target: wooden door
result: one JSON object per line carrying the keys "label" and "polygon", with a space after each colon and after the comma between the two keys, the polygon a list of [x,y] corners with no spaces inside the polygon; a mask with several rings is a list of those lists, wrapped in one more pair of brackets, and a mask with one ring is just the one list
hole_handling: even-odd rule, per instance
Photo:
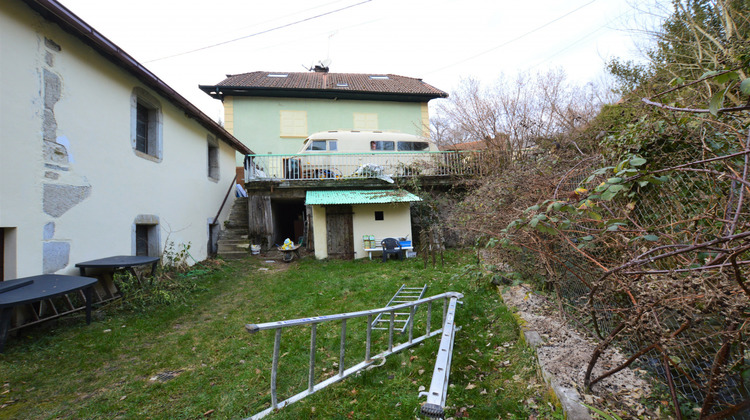
{"label": "wooden door", "polygon": [[349,205],[326,206],[327,245],[327,252],[329,258],[350,260],[354,258],[352,207]]}

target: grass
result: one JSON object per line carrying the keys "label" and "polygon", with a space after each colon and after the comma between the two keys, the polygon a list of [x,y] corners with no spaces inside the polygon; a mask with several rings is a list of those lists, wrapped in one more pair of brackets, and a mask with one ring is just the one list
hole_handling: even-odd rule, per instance
{"label": "grass", "polygon": [[[456,335],[446,410],[448,417],[522,419],[563,417],[545,398],[546,390],[537,379],[533,354],[520,342],[517,325],[496,290],[474,273],[471,252],[450,252],[444,267],[424,268],[417,259],[384,263],[373,261],[316,261],[308,258],[285,266],[280,262],[269,264],[255,258],[223,264],[219,269],[182,278],[193,285],[184,300],[139,311],[113,305],[96,311],[93,324],[86,326],[79,314],[24,331],[8,340],[5,353],[0,355],[0,418],[148,418],[157,419],[190,418],[236,419],[248,417],[270,406],[270,369],[274,332],[247,333],[243,325],[382,307],[401,285],[415,286],[428,285],[427,297],[450,290],[466,295],[457,311],[456,324],[462,328]],[[437,337],[388,358],[384,365],[348,378],[279,411],[269,418],[282,419],[315,418],[415,418],[424,399],[417,396],[421,386],[429,389],[438,343]],[[306,388],[309,353],[309,326],[283,331],[278,389],[280,401]],[[329,323],[318,326],[316,377],[318,381],[338,372],[340,324]],[[365,323],[352,321],[347,327],[347,367],[362,360],[364,353],[363,343],[355,344],[364,335]],[[387,332],[376,333],[374,355],[387,347]],[[414,331],[424,331],[427,309],[419,309]],[[443,305],[434,306],[432,326],[438,325]],[[396,343],[405,341],[397,334]]]}

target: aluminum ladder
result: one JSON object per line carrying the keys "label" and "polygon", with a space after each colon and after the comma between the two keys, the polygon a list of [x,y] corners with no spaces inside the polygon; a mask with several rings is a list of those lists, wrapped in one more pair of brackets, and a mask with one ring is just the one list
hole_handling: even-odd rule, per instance
{"label": "aluminum ladder", "polygon": [[[383,361],[386,357],[414,346],[432,337],[440,335],[441,340],[431,384],[428,392],[422,393],[428,399],[422,407],[422,414],[432,418],[443,418],[447,392],[454,337],[457,328],[454,324],[456,305],[464,295],[457,292],[448,292],[388,307],[363,311],[311,317],[255,324],[246,324],[245,329],[252,334],[267,330],[275,330],[275,335],[271,368],[270,407],[245,420],[257,420],[282,408],[362,370],[374,365],[376,361]],[[280,402],[277,393],[277,378],[279,367],[282,329],[310,326],[310,343],[308,379],[306,389]],[[317,382],[315,374],[317,341],[317,325],[328,322],[340,322],[341,336],[339,352],[338,374]],[[363,361],[349,367],[345,367],[347,324],[354,328],[358,319],[366,320],[366,343]],[[389,314],[390,324],[386,349],[373,356],[372,319],[381,314]],[[401,337],[406,341],[400,344],[394,342],[395,311],[407,309],[411,314],[407,336]],[[414,313],[420,305],[427,305],[427,314],[424,333],[415,338],[414,323]],[[442,321],[439,329],[433,330],[431,323],[433,304],[442,302]]]}
{"label": "aluminum ladder", "polygon": [[[427,289],[426,283],[423,287],[407,287],[404,283],[386,305],[385,308],[407,303],[411,303],[418,300],[422,299]],[[396,325],[395,329],[399,330],[402,335],[410,324],[412,312],[395,312],[395,317],[393,321]],[[379,313],[371,325],[373,330],[390,330],[391,318],[383,318],[384,313]]]}

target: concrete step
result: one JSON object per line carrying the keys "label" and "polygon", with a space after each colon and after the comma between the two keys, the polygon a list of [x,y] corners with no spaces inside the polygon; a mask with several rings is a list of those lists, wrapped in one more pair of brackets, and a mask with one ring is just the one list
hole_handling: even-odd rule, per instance
{"label": "concrete step", "polygon": [[237,246],[242,246],[246,247],[249,246],[249,240],[240,238],[223,238],[218,240],[218,244],[223,244]]}
{"label": "concrete step", "polygon": [[229,217],[224,223],[221,231],[219,235],[219,254],[224,250],[229,251],[234,249],[231,245],[224,245],[222,248],[222,241],[240,240],[244,239],[246,244],[249,230],[248,209],[248,203],[247,198],[241,197],[235,199],[231,209]]}
{"label": "concrete step", "polygon": [[252,255],[248,252],[241,252],[233,251],[231,252],[220,252],[219,251],[218,256],[226,260],[233,260],[245,258],[250,255]]}
{"label": "concrete step", "polygon": [[243,241],[247,242],[248,238],[247,231],[223,231],[220,236],[219,241],[225,240],[236,241]]}
{"label": "concrete step", "polygon": [[218,248],[217,253],[221,254],[225,252],[243,252],[247,253],[250,247],[249,242],[245,241],[227,241],[221,240],[217,242]]}
{"label": "concrete step", "polygon": [[234,221],[228,221],[224,223],[224,230],[233,229],[244,230],[248,230],[249,225],[247,221],[242,222]]}

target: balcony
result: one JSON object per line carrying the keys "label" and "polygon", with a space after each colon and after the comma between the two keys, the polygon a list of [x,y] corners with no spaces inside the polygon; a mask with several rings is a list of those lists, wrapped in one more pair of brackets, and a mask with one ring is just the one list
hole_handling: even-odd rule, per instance
{"label": "balcony", "polygon": [[319,153],[284,155],[247,155],[245,161],[245,183],[264,181],[296,181],[378,179],[391,183],[397,178],[416,177],[464,177],[485,174],[490,154],[485,151],[451,151],[449,152],[414,152],[410,153],[398,152],[350,153]]}

